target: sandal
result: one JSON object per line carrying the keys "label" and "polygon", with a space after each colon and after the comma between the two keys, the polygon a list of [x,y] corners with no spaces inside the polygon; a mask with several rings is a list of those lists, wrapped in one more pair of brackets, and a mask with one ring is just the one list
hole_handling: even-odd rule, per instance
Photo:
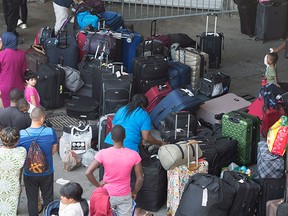
{"label": "sandal", "polygon": [[137,216],[153,216],[153,214],[143,209],[141,209],[141,211],[136,213],[136,211],[134,215]]}

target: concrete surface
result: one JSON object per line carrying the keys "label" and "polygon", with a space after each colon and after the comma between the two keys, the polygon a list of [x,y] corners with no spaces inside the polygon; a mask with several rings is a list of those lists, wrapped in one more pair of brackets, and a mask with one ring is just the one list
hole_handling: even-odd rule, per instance
{"label": "concrete surface", "polygon": [[[222,58],[222,67],[220,70],[232,77],[231,86],[231,92],[241,95],[249,93],[255,96],[259,93],[261,77],[265,71],[265,67],[263,63],[263,57],[268,51],[270,47],[275,47],[282,43],[282,40],[269,41],[262,43],[240,33],[240,29],[239,18],[237,14],[232,14],[228,15],[219,16],[217,32],[223,32],[225,37],[224,42],[224,48]],[[24,42],[18,46],[23,49],[28,49],[33,42],[36,32],[41,27],[54,25],[55,17],[53,12],[52,1],[43,4],[35,2],[28,2],[28,8],[29,12],[27,26],[29,27],[25,30],[21,29],[16,30],[20,33],[20,41]],[[178,19],[159,20],[157,23],[157,33],[164,33],[183,32],[195,39],[197,34],[202,33],[205,29],[205,23],[206,17],[187,17]],[[57,179],[61,178],[80,183],[84,189],[84,193],[83,197],[88,199],[94,187],[86,179],[84,166],[71,172],[63,172],[62,165],[59,155],[57,153],[54,157],[55,168],[55,180],[54,189],[55,199],[60,198],[59,191],[60,185],[55,183]],[[279,72],[279,80],[283,81],[287,81],[287,66],[288,62],[284,57],[283,51],[279,56],[278,68]],[[150,22],[134,22],[134,29],[145,36],[150,35]],[[28,215],[26,205],[26,195],[24,189],[21,197],[19,211],[19,215],[24,216]],[[0,33],[6,32],[6,29],[3,16],[2,5],[0,5]],[[165,205],[158,212],[153,215],[157,216],[165,215]],[[59,137],[62,132],[58,130]],[[58,112],[59,110],[53,111]]]}

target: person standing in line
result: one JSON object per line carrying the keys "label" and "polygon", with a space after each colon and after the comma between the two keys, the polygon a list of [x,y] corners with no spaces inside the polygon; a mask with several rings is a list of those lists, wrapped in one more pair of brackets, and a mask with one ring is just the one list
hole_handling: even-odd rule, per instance
{"label": "person standing in line", "polygon": [[27,19],[28,15],[27,0],[21,0],[20,11],[21,16],[20,16],[18,20],[17,25],[18,26],[23,29],[26,29],[27,27]]}
{"label": "person standing in line", "polygon": [[18,142],[19,138],[19,132],[17,128],[6,127],[0,132],[0,136],[3,146],[0,146],[0,174],[1,172],[0,179],[0,207],[1,205],[0,215],[16,216],[17,214],[18,201],[19,199],[21,188],[20,180],[21,178],[21,170],[25,161],[26,157],[26,152],[25,148],[21,147],[15,148]]}
{"label": "person standing in line", "polygon": [[[122,216],[131,216],[134,208],[132,200],[133,198],[135,200],[144,180],[144,177],[141,164],[141,160],[140,156],[137,152],[123,146],[123,144],[125,137],[125,129],[120,125],[115,125],[111,131],[111,135],[114,142],[113,147],[108,148],[101,150],[96,154],[94,159],[86,171],[86,175],[88,179],[91,183],[97,187],[104,187],[108,192],[110,197],[110,201],[112,208],[116,210],[117,215]],[[104,174],[103,181],[99,182],[96,179],[93,173],[100,165],[101,163],[104,168]],[[136,182],[134,187],[131,191],[130,183],[132,169],[134,169],[136,177]]]}
{"label": "person standing in line", "polygon": [[29,216],[38,216],[38,192],[40,188],[43,199],[43,206],[46,207],[49,203],[53,201],[54,183],[54,173],[53,156],[57,151],[58,147],[58,143],[56,134],[54,129],[44,126],[43,125],[45,118],[45,113],[43,109],[39,107],[35,107],[32,111],[30,115],[32,120],[31,126],[29,128],[20,131],[20,138],[18,146],[23,146],[28,153],[29,148],[33,140],[37,143],[45,155],[46,161],[46,165],[47,169],[41,172],[37,172],[29,171],[29,168],[25,163],[24,168],[24,181],[28,203],[28,210]]}
{"label": "person standing in line", "polygon": [[53,6],[56,19],[55,25],[54,27],[55,33],[56,35],[61,28],[65,21],[68,19],[69,15],[69,9],[71,5],[73,2],[73,0],[53,0]]}
{"label": "person standing in line", "polygon": [[20,34],[16,31],[18,19],[19,19],[19,10],[21,3],[22,0],[2,0],[2,4],[3,8],[4,17],[7,28],[7,32],[9,32],[14,33],[17,38],[19,35]]}
{"label": "person standing in line", "polygon": [[[24,89],[24,77],[27,68],[26,61],[25,51],[17,48],[18,42],[17,38],[14,33],[8,32],[2,33],[2,51],[0,51],[0,95],[4,108],[9,106],[10,101],[9,100],[9,93],[13,88],[17,88],[23,91]],[[7,0],[3,0],[3,2],[5,1]]]}

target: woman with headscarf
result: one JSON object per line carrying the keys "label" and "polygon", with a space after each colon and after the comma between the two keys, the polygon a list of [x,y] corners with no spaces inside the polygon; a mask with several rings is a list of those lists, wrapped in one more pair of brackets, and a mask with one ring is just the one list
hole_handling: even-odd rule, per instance
{"label": "woman with headscarf", "polygon": [[2,46],[2,51],[0,51],[0,97],[2,101],[4,107],[8,107],[10,105],[9,94],[11,89],[16,88],[21,89],[19,90],[24,90],[24,75],[26,72],[26,62],[25,53],[22,49],[17,49],[18,42],[17,38],[13,33],[9,32],[2,33],[2,44],[0,42],[0,48]]}

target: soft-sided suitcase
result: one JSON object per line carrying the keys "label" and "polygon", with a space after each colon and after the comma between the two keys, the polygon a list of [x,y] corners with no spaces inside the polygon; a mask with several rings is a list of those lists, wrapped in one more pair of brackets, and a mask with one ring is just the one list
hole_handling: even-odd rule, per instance
{"label": "soft-sided suitcase", "polygon": [[[230,137],[237,140],[238,141],[237,150],[237,162],[241,165],[249,165],[254,162],[256,161],[256,155],[257,143],[259,142],[253,142],[253,132],[255,133],[257,132],[253,130],[253,120],[245,115],[243,115],[239,112],[232,111],[223,115],[222,120],[222,135],[228,137]],[[258,127],[260,127],[260,124],[258,124]]]}
{"label": "soft-sided suitcase", "polygon": [[176,212],[175,216],[205,215],[206,216],[222,216],[227,215],[233,201],[235,193],[235,189],[227,183],[218,177],[207,174],[202,174],[198,173],[191,177],[185,187],[184,192],[181,198],[179,206]]}
{"label": "soft-sided suitcase", "polygon": [[239,173],[235,171],[224,171],[222,179],[232,186],[235,189],[236,193],[231,207],[229,210],[228,216],[254,216],[257,208],[257,203],[259,196],[260,190],[260,186],[251,179],[245,174]]}
{"label": "soft-sided suitcase", "polygon": [[44,108],[49,109],[59,108],[63,106],[64,102],[63,91],[64,91],[65,81],[65,71],[57,66],[52,64],[47,63],[49,64],[41,64],[36,72],[37,76],[37,82],[36,86],[35,86],[38,92],[41,99],[40,103]]}
{"label": "soft-sided suitcase", "polygon": [[221,72],[211,72],[213,73],[209,73],[205,74],[203,78],[200,78],[200,88],[199,92],[209,97],[214,97],[219,96],[225,94],[229,92],[230,84],[231,81],[230,76],[227,75]]}
{"label": "soft-sided suitcase", "polygon": [[[218,68],[221,66],[222,48],[223,39],[224,39],[223,33],[217,33],[216,29],[217,27],[217,14],[213,14],[209,13],[208,15],[207,13],[206,26],[206,31],[201,34],[200,39],[200,50],[208,54],[209,56],[209,68]],[[208,32],[209,16],[215,16],[214,32]]]}
{"label": "soft-sided suitcase", "polygon": [[201,101],[195,97],[193,93],[187,89],[175,89],[168,94],[154,109],[150,114],[151,119],[155,127],[158,129],[160,124],[160,121],[164,120],[167,115],[172,112],[180,111],[184,110],[194,112],[198,109],[201,103]]}
{"label": "soft-sided suitcase", "polygon": [[142,42],[137,46],[136,51],[136,55],[137,57],[144,56],[158,55],[165,56],[165,48],[163,43],[162,42],[162,41],[155,39],[151,39],[153,40],[146,40]]}
{"label": "soft-sided suitcase", "polygon": [[[168,66],[168,61],[162,56],[157,54],[157,55],[144,56],[136,57],[133,60],[132,64],[133,82],[133,90],[135,94],[140,93],[145,94],[150,88],[154,86],[163,84],[168,81],[168,72],[167,74]],[[148,41],[144,41],[145,47],[144,45],[144,49],[146,47],[146,43],[151,43]],[[152,46],[151,50],[153,50],[153,44]]]}
{"label": "soft-sided suitcase", "polygon": [[188,85],[189,85],[191,77],[191,68],[187,65],[179,62],[171,61],[168,64],[168,81],[172,88],[173,89],[180,88],[184,88]]}
{"label": "soft-sided suitcase", "polygon": [[287,15],[287,1],[283,1],[281,0],[279,1],[268,1],[260,2],[257,7],[256,23],[255,30],[256,39],[264,41],[267,40],[283,38],[284,39],[286,35]]}
{"label": "soft-sided suitcase", "polygon": [[164,83],[166,84],[155,86],[149,89],[145,94],[148,100],[148,106],[146,107],[146,111],[149,113],[153,110],[158,103],[168,94],[172,91],[172,90],[168,82]]}
{"label": "soft-sided suitcase", "polygon": [[55,37],[55,33],[53,28],[49,27],[43,27],[41,28],[40,28],[38,32],[37,31],[36,36],[34,41],[34,45],[39,45],[43,47],[45,46],[45,43],[46,39],[50,38]]}
{"label": "soft-sided suitcase", "polygon": [[190,80],[191,85],[194,90],[198,90],[199,86],[199,79],[205,75],[208,71],[209,63],[209,57],[207,53],[199,51],[195,49],[190,47],[185,47],[187,48],[179,48],[176,52],[176,60],[181,63],[188,65],[191,69],[191,73]]}
{"label": "soft-sided suitcase", "polygon": [[72,99],[67,102],[66,111],[66,112],[68,116],[81,119],[94,120],[99,117],[98,112],[98,106],[99,106],[97,102],[90,97],[80,96],[73,96]]}
{"label": "soft-sided suitcase", "polygon": [[207,101],[205,103],[200,106],[198,111],[197,112],[197,117],[208,123],[212,125],[214,124],[221,119],[222,114],[235,110],[244,109],[242,108],[248,107],[251,103],[248,101],[232,93],[229,93]]}
{"label": "soft-sided suitcase", "polygon": [[240,19],[240,25],[241,33],[244,34],[248,35],[250,37],[254,37],[256,18],[257,6],[258,2],[257,0],[253,0],[251,1],[245,1],[245,2],[241,4],[241,3],[237,5],[238,10]]}
{"label": "soft-sided suitcase", "polygon": [[46,64],[48,61],[48,59],[43,48],[43,47],[35,45],[31,45],[33,46],[27,50],[26,49],[25,56],[26,54],[26,59],[27,69],[32,71],[35,72],[36,72],[41,64]]}
{"label": "soft-sided suitcase", "polygon": [[112,30],[116,30],[124,26],[124,21],[121,15],[113,11],[107,11],[100,13],[100,17],[105,20],[105,24],[108,28]]}

